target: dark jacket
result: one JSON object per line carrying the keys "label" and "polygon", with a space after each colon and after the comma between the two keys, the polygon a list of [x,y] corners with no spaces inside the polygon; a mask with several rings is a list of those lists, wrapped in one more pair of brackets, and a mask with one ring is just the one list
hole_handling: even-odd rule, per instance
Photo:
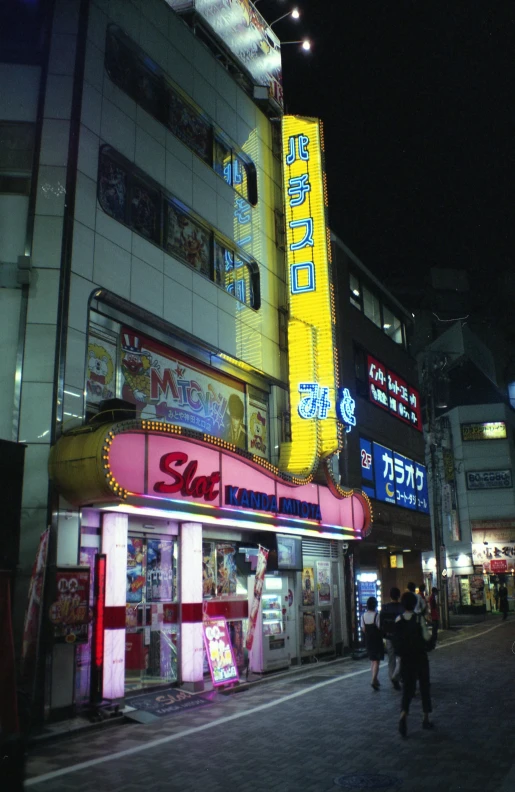
{"label": "dark jacket", "polygon": [[394,626],[396,618],[404,612],[404,609],[400,602],[388,602],[381,608],[380,621],[381,628],[385,637],[391,640],[394,632]]}

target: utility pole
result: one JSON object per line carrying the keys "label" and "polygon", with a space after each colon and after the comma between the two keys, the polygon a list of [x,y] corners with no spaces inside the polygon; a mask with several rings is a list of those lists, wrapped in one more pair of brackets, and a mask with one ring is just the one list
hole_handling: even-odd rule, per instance
{"label": "utility pole", "polygon": [[430,352],[426,354],[424,369],[425,394],[429,404],[428,416],[429,424],[430,460],[432,487],[432,510],[434,533],[434,545],[436,568],[436,586],[440,593],[439,601],[440,607],[440,622],[443,629],[448,629],[449,623],[447,577],[445,571],[445,547],[442,528],[442,482],[440,461],[441,453],[442,430],[439,419],[436,415],[436,398],[437,388],[442,370],[442,362],[435,364],[434,353]]}

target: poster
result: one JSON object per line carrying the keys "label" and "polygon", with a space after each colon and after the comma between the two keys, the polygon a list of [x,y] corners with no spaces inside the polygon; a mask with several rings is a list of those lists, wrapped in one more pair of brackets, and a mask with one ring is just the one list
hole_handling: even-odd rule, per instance
{"label": "poster", "polygon": [[203,598],[210,598],[215,596],[216,592],[216,551],[214,542],[203,542],[202,547],[203,584]]}
{"label": "poster", "polygon": [[227,623],[224,617],[215,619],[205,619],[203,623],[203,627],[205,647],[213,684],[215,686],[232,682],[237,682],[239,678],[232,647]]}
{"label": "poster", "polygon": [[228,544],[216,544],[217,571],[217,583],[216,590],[217,596],[236,594],[237,582],[235,556],[237,549],[234,545]]}
{"label": "poster", "polygon": [[54,600],[49,609],[49,618],[54,628],[54,640],[58,643],[83,643],[88,641],[88,626],[91,619],[91,613],[89,604],[90,586],[90,569],[82,567],[74,568],[58,568],[56,571]]}
{"label": "poster", "polygon": [[315,611],[305,611],[303,614],[303,651],[311,651],[316,649],[316,626]]}
{"label": "poster", "polygon": [[248,630],[246,640],[246,647],[249,651],[252,649],[256,623],[259,609],[266,570],[269,551],[260,545],[258,551],[257,563],[254,584],[253,596],[249,613]]}
{"label": "poster", "polygon": [[227,624],[228,629],[236,666],[241,669],[245,666],[244,639],[244,628],[243,621],[239,620],[237,621],[228,621]]}
{"label": "poster", "polygon": [[122,326],[120,339],[121,351],[121,395],[124,400],[136,405],[137,416],[179,425],[225,439],[243,450],[247,448],[247,430],[244,385],[240,382],[206,367],[157,342]]}
{"label": "poster", "polygon": [[139,603],[142,601],[143,589],[145,582],[145,551],[143,538],[137,538],[129,537],[127,543],[127,567],[126,598],[126,603]]}
{"label": "poster", "polygon": [[317,578],[318,600],[318,604],[330,604],[331,600],[331,561],[317,561]]}
{"label": "poster", "polygon": [[314,605],[315,597],[314,570],[312,567],[303,569],[302,578],[302,604],[305,606],[310,606]]}
{"label": "poster", "polygon": [[173,563],[173,540],[151,539],[147,539],[147,565],[146,569],[147,589],[147,601],[159,601],[168,602],[175,600],[175,587]]}
{"label": "poster", "polygon": [[484,593],[484,581],[482,575],[474,575],[470,577],[470,587],[469,585],[471,604],[475,606],[481,606],[485,604]]}
{"label": "poster", "polygon": [[330,608],[320,611],[319,616],[320,638],[320,648],[331,648],[333,645],[332,613]]}
{"label": "poster", "polygon": [[89,337],[86,365],[86,405],[97,405],[104,400],[114,398],[116,394],[116,345],[115,340],[109,340],[91,333]]}
{"label": "poster", "polygon": [[27,606],[25,614],[21,662],[22,668],[21,672],[22,678],[32,692],[35,680],[37,656],[37,649],[39,642],[39,637],[46,565],[50,530],[47,528],[41,535],[35,560],[33,565],[28,595]]}
{"label": "poster", "polygon": [[[88,638],[87,642],[78,644],[76,648],[75,698],[77,703],[89,701],[90,691],[91,658],[92,648],[92,623],[88,627]],[[93,571],[95,567],[95,556],[99,551],[99,547],[85,546],[81,546],[80,550],[79,561],[79,565],[89,567],[91,571],[90,578],[89,605],[93,609],[94,599],[94,576]]]}
{"label": "poster", "polygon": [[267,405],[264,399],[259,399],[254,395],[249,395],[247,411],[248,417],[248,451],[257,456],[267,459],[269,454],[268,427],[268,410]]}

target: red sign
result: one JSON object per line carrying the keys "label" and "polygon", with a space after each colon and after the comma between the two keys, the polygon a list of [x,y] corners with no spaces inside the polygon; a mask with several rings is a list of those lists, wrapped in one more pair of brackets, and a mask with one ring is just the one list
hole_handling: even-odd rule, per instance
{"label": "red sign", "polygon": [[369,392],[370,400],[389,411],[389,405],[387,387],[388,384],[386,367],[368,354],[367,359],[368,374]]}
{"label": "red sign", "polygon": [[[219,493],[216,486],[220,481],[220,471],[214,471],[209,475],[195,476],[198,465],[196,460],[188,461],[188,455],[178,451],[162,455],[160,462],[160,469],[172,478],[172,482],[159,481],[154,484],[154,491],[168,494],[179,493],[184,496],[189,496],[203,499],[209,502],[215,500]],[[174,470],[172,466],[179,467],[187,463],[183,473]]]}
{"label": "red sign", "polygon": [[420,405],[420,396],[418,390],[411,387],[396,373],[388,369],[379,361],[370,355],[367,355],[369,397],[371,401],[421,431],[422,427]]}
{"label": "red sign", "polygon": [[49,609],[49,618],[54,627],[54,637],[57,642],[73,643],[78,642],[87,642],[88,636],[87,628],[90,621],[89,602],[90,580],[90,568],[72,568],[70,569],[57,569],[56,574],[56,591],[55,600]]}
{"label": "red sign", "polygon": [[507,560],[503,559],[492,559],[490,562],[490,569],[492,573],[502,573],[507,571],[508,567]]}

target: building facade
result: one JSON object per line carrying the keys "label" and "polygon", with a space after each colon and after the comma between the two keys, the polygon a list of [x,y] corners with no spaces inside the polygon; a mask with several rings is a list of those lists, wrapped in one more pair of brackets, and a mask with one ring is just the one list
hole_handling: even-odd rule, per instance
{"label": "building facade", "polygon": [[23,649],[41,671],[44,710],[51,718],[162,683],[201,688],[209,668],[216,683],[230,681],[249,653],[251,669],[259,673],[292,664],[312,655],[340,650],[348,640],[343,604],[343,544],[366,534],[371,520],[370,499],[360,489],[343,490],[326,461],[338,451],[343,429],[336,416],[337,377],[331,271],[326,237],[321,128],[317,120],[282,116],[279,42],[255,9],[237,21],[270,46],[243,53],[198,3],[157,0],[58,0],[39,4],[33,23],[37,47],[12,53],[0,66],[2,83],[1,128],[12,156],[3,160],[1,258],[10,271],[4,287],[3,437],[26,447],[15,617],[19,640],[30,585]]}
{"label": "building facade", "polygon": [[[515,506],[512,474],[514,449],[513,441],[514,412],[507,395],[498,387],[493,355],[487,347],[468,327],[457,322],[421,354],[421,366],[426,378],[431,370],[432,387],[429,395],[434,401],[429,430],[431,440],[427,464],[433,468],[436,494],[430,486],[432,505],[433,551],[423,554],[424,573],[429,584],[446,588],[450,613],[478,614],[498,609],[499,602],[496,593],[503,582],[508,588],[510,610],[514,602]],[[435,552],[439,548],[439,570]]]}
{"label": "building facade", "polygon": [[431,547],[427,469],[425,463],[420,387],[416,360],[410,355],[409,342],[413,322],[412,317],[337,237],[332,236],[333,262],[337,276],[337,298],[339,325],[341,378],[342,387],[347,387],[354,404],[355,425],[350,425],[340,463],[340,476],[352,486],[362,487],[372,500],[374,518],[372,531],[362,542],[352,544],[349,556],[349,578],[354,581],[354,589],[348,593],[353,603],[353,632],[360,639],[358,613],[362,612],[370,595],[386,601],[391,587],[396,586],[403,592],[408,582],[422,583],[421,553]]}

